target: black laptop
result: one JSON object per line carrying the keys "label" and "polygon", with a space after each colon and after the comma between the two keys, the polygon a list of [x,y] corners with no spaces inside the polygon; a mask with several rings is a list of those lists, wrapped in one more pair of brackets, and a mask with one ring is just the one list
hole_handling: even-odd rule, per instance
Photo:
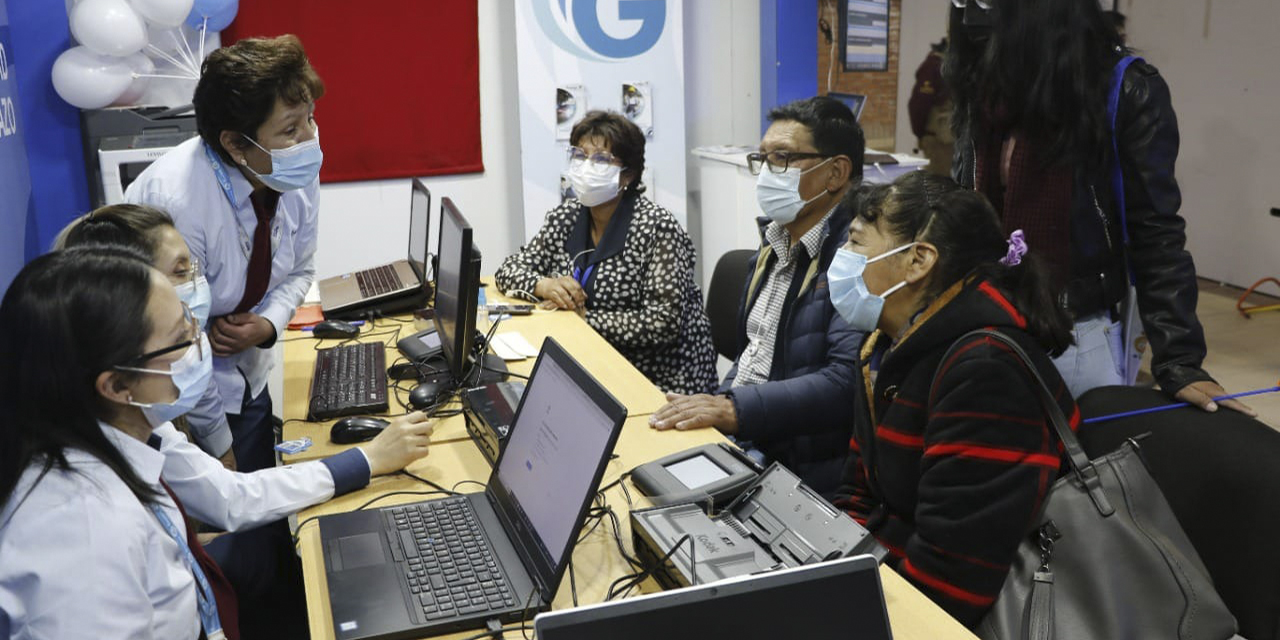
{"label": "black laptop", "polygon": [[892,640],[876,559],[865,555],[746,576],[624,600],[543,614],[535,620],[535,635],[538,640],[671,640],[681,638],[749,640],[773,640],[785,638],[845,638],[861,640]]}
{"label": "black laptop", "polygon": [[513,420],[507,442],[483,492],[323,517],[319,521],[335,634],[340,640],[413,638],[484,626],[489,621],[514,622],[548,608],[571,557],[572,549],[627,414],[626,409],[551,337],[544,344]]}

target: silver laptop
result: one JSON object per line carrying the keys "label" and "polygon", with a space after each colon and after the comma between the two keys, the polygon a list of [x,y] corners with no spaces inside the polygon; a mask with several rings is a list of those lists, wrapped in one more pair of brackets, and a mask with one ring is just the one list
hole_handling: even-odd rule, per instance
{"label": "silver laptop", "polygon": [[483,492],[323,517],[318,519],[336,638],[340,640],[417,638],[453,631],[529,619],[549,606],[572,555],[574,544],[626,417],[626,409],[550,337],[544,343],[514,417],[508,439]]}
{"label": "silver laptop", "polygon": [[326,317],[335,318],[372,308],[385,312],[391,311],[390,305],[399,300],[425,296],[423,284],[427,281],[427,266],[431,194],[421,180],[414,178],[412,186],[407,258],[376,267],[323,279],[318,284],[322,308]]}
{"label": "silver laptop", "polygon": [[748,640],[774,640],[784,638],[846,638],[862,640],[892,640],[877,562],[871,555],[865,555],[735,578],[623,600],[542,614],[535,619],[535,635],[538,640],[641,640],[686,638]]}

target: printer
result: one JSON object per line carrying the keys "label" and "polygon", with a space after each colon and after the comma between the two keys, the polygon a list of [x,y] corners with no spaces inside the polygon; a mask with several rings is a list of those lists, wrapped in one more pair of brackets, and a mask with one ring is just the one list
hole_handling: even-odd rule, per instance
{"label": "printer", "polygon": [[171,149],[198,134],[195,117],[190,105],[170,109],[162,107],[113,108],[81,111],[83,149],[93,208],[124,202],[124,191],[144,169]]}

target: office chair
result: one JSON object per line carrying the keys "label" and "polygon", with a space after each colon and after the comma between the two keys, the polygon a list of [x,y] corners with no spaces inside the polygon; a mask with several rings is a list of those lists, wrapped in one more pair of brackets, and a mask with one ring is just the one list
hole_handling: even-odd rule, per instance
{"label": "office chair", "polygon": [[[1080,441],[1091,459],[1116,449],[1128,438],[1148,433],[1152,434],[1139,441],[1143,457],[1179,521],[1206,566],[1221,597],[1238,620],[1240,635],[1253,640],[1280,640],[1280,546],[1275,541],[1280,532],[1280,432],[1263,423],[1225,408],[1210,414],[1194,408],[1183,408],[1083,425],[1079,428]],[[1169,404],[1170,398],[1157,390],[1117,386],[1093,389],[1078,400],[1084,418]]]}
{"label": "office chair", "polygon": [[755,250],[731,250],[723,255],[716,264],[707,292],[706,311],[711,327],[713,345],[719,354],[731,360],[735,360],[740,351],[737,335],[743,294],[753,266],[750,260]]}

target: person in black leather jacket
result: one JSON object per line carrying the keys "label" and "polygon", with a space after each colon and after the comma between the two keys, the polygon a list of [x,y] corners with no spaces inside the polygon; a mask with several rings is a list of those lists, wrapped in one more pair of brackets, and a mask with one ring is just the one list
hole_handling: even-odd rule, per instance
{"label": "person in black leather jacket", "polygon": [[[952,173],[959,184],[983,192],[1000,212],[1007,232],[1024,228],[1029,248],[1049,263],[1055,288],[1076,322],[1074,348],[1055,361],[1077,397],[1094,386],[1119,383],[1123,355],[1117,311],[1127,292],[1126,253],[1136,290],[1139,313],[1152,351],[1152,372],[1164,392],[1212,411],[1218,407],[1213,398],[1226,393],[1201,366],[1206,353],[1203,330],[1196,316],[1197,286],[1194,262],[1185,247],[1185,222],[1180,216],[1181,194],[1174,174],[1180,136],[1168,86],[1154,67],[1139,60],[1124,72],[1114,135],[1123,174],[1124,215],[1110,185],[1115,158],[1107,101],[1115,66],[1129,52],[1096,3],[1064,0],[1037,2],[1034,9],[1014,0],[955,0],[952,4],[945,75],[955,100],[956,155]],[[1221,404],[1252,415],[1251,408],[1229,399]]]}

